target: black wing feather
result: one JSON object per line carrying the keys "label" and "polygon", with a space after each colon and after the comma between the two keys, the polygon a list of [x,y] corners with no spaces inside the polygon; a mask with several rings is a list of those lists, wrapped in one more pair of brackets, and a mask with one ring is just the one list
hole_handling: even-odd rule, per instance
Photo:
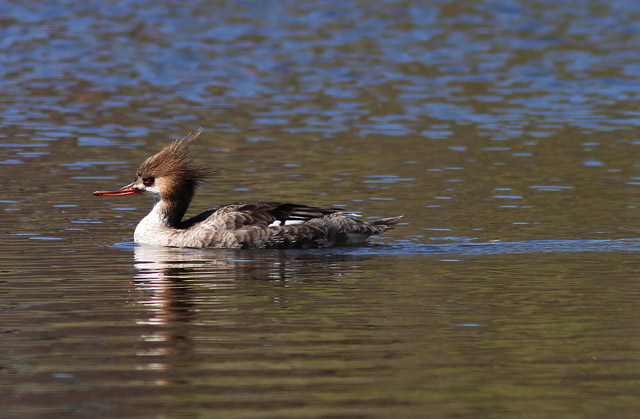
{"label": "black wing feather", "polygon": [[251,202],[249,203],[236,203],[224,205],[207,211],[183,222],[181,228],[187,228],[212,216],[224,214],[228,218],[229,228],[240,228],[252,225],[260,225],[267,226],[276,221],[278,221],[282,224],[289,220],[307,221],[344,210],[337,208],[323,208],[297,204],[274,202]]}
{"label": "black wing feather", "polygon": [[247,216],[246,224],[262,223],[270,224],[275,221],[279,221],[284,224],[288,220],[294,220],[307,221],[311,219],[319,218],[342,210],[335,208],[327,208],[313,207],[299,204],[272,202],[259,202],[257,203],[245,203],[237,204],[236,208],[230,209],[234,212],[240,212]]}

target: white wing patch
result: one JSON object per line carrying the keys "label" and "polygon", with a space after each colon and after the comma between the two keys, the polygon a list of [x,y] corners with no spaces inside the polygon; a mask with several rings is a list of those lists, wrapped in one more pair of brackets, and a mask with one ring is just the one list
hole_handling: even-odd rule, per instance
{"label": "white wing patch", "polygon": [[289,219],[287,220],[277,220],[268,225],[270,226],[269,227],[275,226],[292,225],[298,224],[302,224],[307,220],[293,219]]}

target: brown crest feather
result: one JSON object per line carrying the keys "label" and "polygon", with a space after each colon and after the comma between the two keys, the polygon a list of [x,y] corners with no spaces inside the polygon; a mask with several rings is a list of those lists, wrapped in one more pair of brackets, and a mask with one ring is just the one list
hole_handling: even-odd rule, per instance
{"label": "brown crest feather", "polygon": [[159,152],[145,160],[138,169],[137,176],[144,178],[148,176],[161,177],[169,176],[180,182],[190,180],[196,183],[200,182],[205,178],[217,172],[196,161],[189,154],[189,147],[200,135],[203,131],[201,127],[196,133],[189,133],[186,137],[174,141]]}
{"label": "brown crest feather", "polygon": [[208,176],[218,173],[192,158],[189,153],[189,147],[199,136],[204,130],[200,129],[194,133],[189,133],[186,137],[174,141],[159,152],[145,160],[140,166],[135,177],[142,179],[154,176],[156,184],[161,188],[161,193],[168,201],[167,214],[172,225],[177,226],[184,215],[195,193],[196,186]]}

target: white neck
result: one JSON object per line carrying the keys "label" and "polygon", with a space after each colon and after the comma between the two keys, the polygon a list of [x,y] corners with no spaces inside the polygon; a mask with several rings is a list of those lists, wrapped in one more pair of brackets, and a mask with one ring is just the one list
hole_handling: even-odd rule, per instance
{"label": "white neck", "polygon": [[169,246],[172,238],[175,237],[178,230],[170,226],[168,216],[166,210],[166,204],[163,200],[156,198],[152,209],[138,224],[134,233],[134,242],[141,244],[149,244],[154,245]]}

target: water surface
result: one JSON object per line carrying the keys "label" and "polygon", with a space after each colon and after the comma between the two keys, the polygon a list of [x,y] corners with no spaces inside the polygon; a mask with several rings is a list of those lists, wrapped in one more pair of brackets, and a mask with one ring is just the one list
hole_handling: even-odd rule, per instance
{"label": "water surface", "polygon": [[[165,1],[0,2],[0,188],[0,293],[0,404],[10,417],[86,416],[253,417],[570,417],[637,416],[640,369],[637,302],[640,295],[637,213],[640,71],[640,9],[631,1],[372,1],[193,1],[183,5]],[[195,145],[196,156],[224,172],[201,187],[190,214],[220,203],[248,200],[278,200],[347,208],[371,218],[404,214],[403,224],[365,247],[303,251],[253,251],[166,249],[133,246],[133,228],[151,205],[143,196],[96,199],[90,192],[129,184],[139,162],[171,140],[201,127],[206,130]]]}

